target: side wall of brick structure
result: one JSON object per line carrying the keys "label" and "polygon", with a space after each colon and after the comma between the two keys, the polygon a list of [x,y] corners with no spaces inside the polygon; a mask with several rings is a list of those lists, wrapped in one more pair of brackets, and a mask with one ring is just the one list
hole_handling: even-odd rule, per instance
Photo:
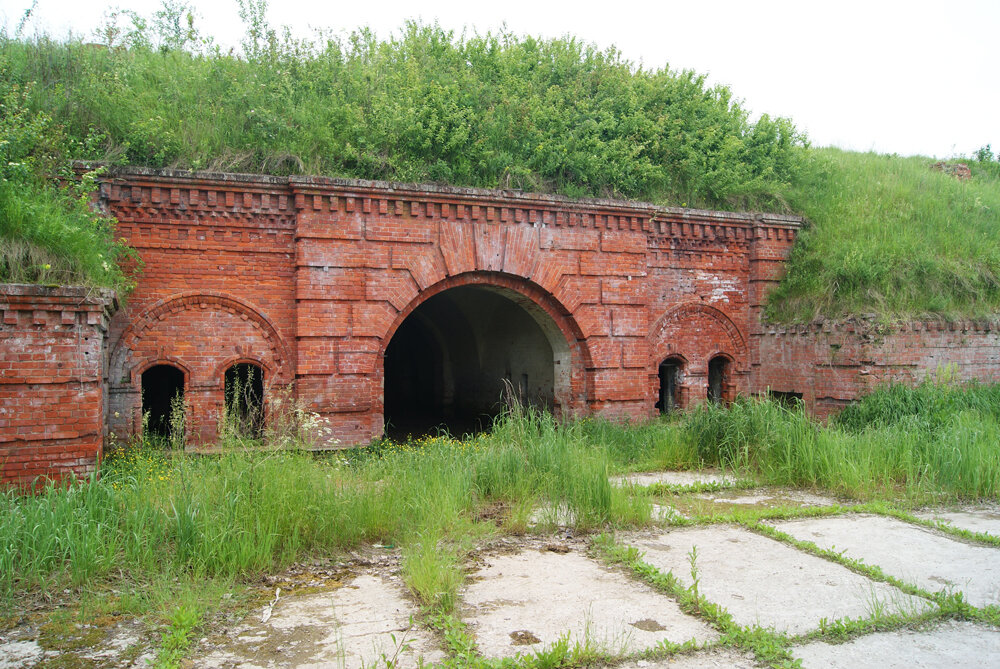
{"label": "side wall of brick structure", "polygon": [[766,327],[752,337],[758,357],[753,372],[753,384],[758,392],[800,393],[806,406],[818,417],[825,418],[860,396],[887,382],[916,383],[941,373],[960,380],[978,380],[986,382],[1000,382],[1000,321],[962,322],[916,322],[890,328],[870,321],[819,322],[800,326]]}
{"label": "side wall of brick structure", "polygon": [[104,370],[106,334],[114,298],[110,293],[79,288],[53,288],[32,285],[0,284],[0,455],[0,483],[26,486],[73,475],[84,476],[94,470],[101,458],[104,429]]}

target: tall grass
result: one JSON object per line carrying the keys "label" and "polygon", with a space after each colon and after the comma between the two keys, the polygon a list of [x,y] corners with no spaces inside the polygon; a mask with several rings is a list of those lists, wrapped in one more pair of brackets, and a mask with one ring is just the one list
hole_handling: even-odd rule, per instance
{"label": "tall grass", "polygon": [[822,427],[798,410],[765,401],[741,399],[729,408],[707,405],[677,418],[627,427],[593,420],[560,423],[545,414],[516,410],[498,420],[492,433],[462,440],[441,436],[400,444],[385,442],[331,456],[287,449],[249,450],[234,442],[218,456],[194,456],[138,444],[107,457],[100,477],[47,488],[32,497],[6,491],[0,498],[0,597],[9,605],[25,594],[125,576],[137,584],[168,578],[242,578],[281,567],[306,556],[347,550],[367,542],[402,546],[406,581],[423,602],[448,611],[461,582],[460,559],[475,538],[498,530],[523,531],[531,509],[548,508],[579,528],[643,525],[651,520],[648,498],[609,484],[608,472],[659,466],[723,465],[773,484],[823,488],[861,499],[902,497],[911,501],[1000,498],[1000,385],[953,386],[929,383],[914,390],[888,386]]}
{"label": "tall grass", "polygon": [[58,582],[80,583],[124,572],[139,580],[162,572],[215,576],[241,576],[279,567],[304,555],[341,550],[372,542],[424,548],[468,535],[480,508],[499,502],[504,506],[547,504],[569,508],[578,527],[591,527],[608,523],[645,523],[649,517],[648,502],[627,500],[626,493],[608,485],[608,453],[579,443],[577,427],[558,425],[550,416],[533,414],[500,421],[493,435],[468,442],[439,438],[354,452],[345,457],[324,457],[305,452],[232,449],[218,456],[193,456],[137,445],[107,458],[100,477],[63,486],[50,486],[31,498],[6,491],[0,516],[0,591],[9,598],[17,590],[47,588]]}
{"label": "tall grass", "polygon": [[823,428],[799,409],[756,399],[741,399],[728,409],[711,406],[703,407],[689,415],[688,426],[703,458],[751,473],[771,484],[819,487],[861,499],[905,497],[914,500],[949,498],[966,499],[997,499],[1000,488],[1000,385],[957,387],[928,383],[915,389],[891,386],[873,393]]}

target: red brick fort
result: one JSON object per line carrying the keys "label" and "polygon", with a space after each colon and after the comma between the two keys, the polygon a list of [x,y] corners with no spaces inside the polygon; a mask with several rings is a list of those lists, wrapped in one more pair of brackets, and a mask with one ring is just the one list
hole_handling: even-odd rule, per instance
{"label": "red brick fort", "polygon": [[488,426],[506,391],[559,416],[591,415],[636,420],[706,401],[728,402],[741,392],[798,398],[821,418],[889,379],[913,382],[947,367],[955,378],[1000,381],[1000,321],[924,321],[891,325],[867,319],[783,325],[761,323],[761,308],[769,288],[776,284],[802,221],[794,216],[692,210],[610,200],[577,200],[538,194],[306,177],[274,177],[119,168],[102,183],[97,204],[119,219],[117,231],[145,261],[137,288],[121,308],[109,293],[69,287],[0,285],[0,481],[20,482],[94,471],[108,434],[125,435],[145,429],[163,430],[173,396],[181,392],[188,406],[188,445],[211,445],[232,388],[249,390],[247,405],[289,392],[328,421],[338,446],[364,443],[388,431],[404,435],[444,425],[457,433]]}

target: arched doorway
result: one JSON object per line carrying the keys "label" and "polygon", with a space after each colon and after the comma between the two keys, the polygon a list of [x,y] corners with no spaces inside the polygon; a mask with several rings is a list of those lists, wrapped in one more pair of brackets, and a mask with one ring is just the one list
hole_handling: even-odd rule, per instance
{"label": "arched doorway", "polygon": [[171,412],[183,410],[184,380],[184,372],[175,366],[167,364],[156,364],[145,370],[141,376],[142,413],[147,436],[171,437]]}
{"label": "arched doorway", "polygon": [[710,402],[720,404],[728,400],[728,391],[730,371],[730,362],[727,357],[719,355],[714,357],[709,361],[708,370],[708,386],[707,395]]}
{"label": "arched doorway", "polygon": [[669,357],[660,364],[658,369],[659,389],[656,407],[661,414],[668,413],[680,407],[680,390],[681,374],[683,361],[676,357]]}
{"label": "arched doorway", "polygon": [[445,430],[457,435],[487,429],[502,409],[506,396],[512,393],[521,403],[545,410],[556,411],[570,396],[571,357],[569,345],[556,323],[540,306],[514,289],[494,285],[467,284],[444,290],[423,301],[400,323],[384,351],[384,409],[386,434],[397,439]]}
{"label": "arched doorway", "polygon": [[226,369],[224,376],[224,390],[227,419],[237,435],[259,439],[262,435],[264,426],[264,372],[261,366],[248,362],[240,362],[232,365]]}

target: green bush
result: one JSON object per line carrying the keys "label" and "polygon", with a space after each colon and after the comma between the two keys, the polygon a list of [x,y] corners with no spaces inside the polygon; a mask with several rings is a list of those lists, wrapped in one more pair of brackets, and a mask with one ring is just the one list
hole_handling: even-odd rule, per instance
{"label": "green bush", "polygon": [[[615,196],[729,207],[774,206],[793,175],[802,138],[788,120],[763,117],[754,123],[726,87],[707,87],[704,77],[695,73],[637,69],[614,49],[600,50],[571,38],[544,40],[507,34],[458,36],[435,25],[406,24],[398,35],[382,41],[367,31],[309,41],[280,38],[257,15],[249,16],[243,56],[208,47],[197,34],[182,40],[187,49],[177,47],[176,30],[138,19],[107,48],[41,38],[31,41],[2,37],[0,52],[11,65],[7,78],[16,83],[36,82],[29,98],[32,111],[48,110],[74,139],[100,132],[106,158],[152,166],[276,173],[300,173],[554,191],[575,195]],[[65,157],[83,157],[76,146]]]}

